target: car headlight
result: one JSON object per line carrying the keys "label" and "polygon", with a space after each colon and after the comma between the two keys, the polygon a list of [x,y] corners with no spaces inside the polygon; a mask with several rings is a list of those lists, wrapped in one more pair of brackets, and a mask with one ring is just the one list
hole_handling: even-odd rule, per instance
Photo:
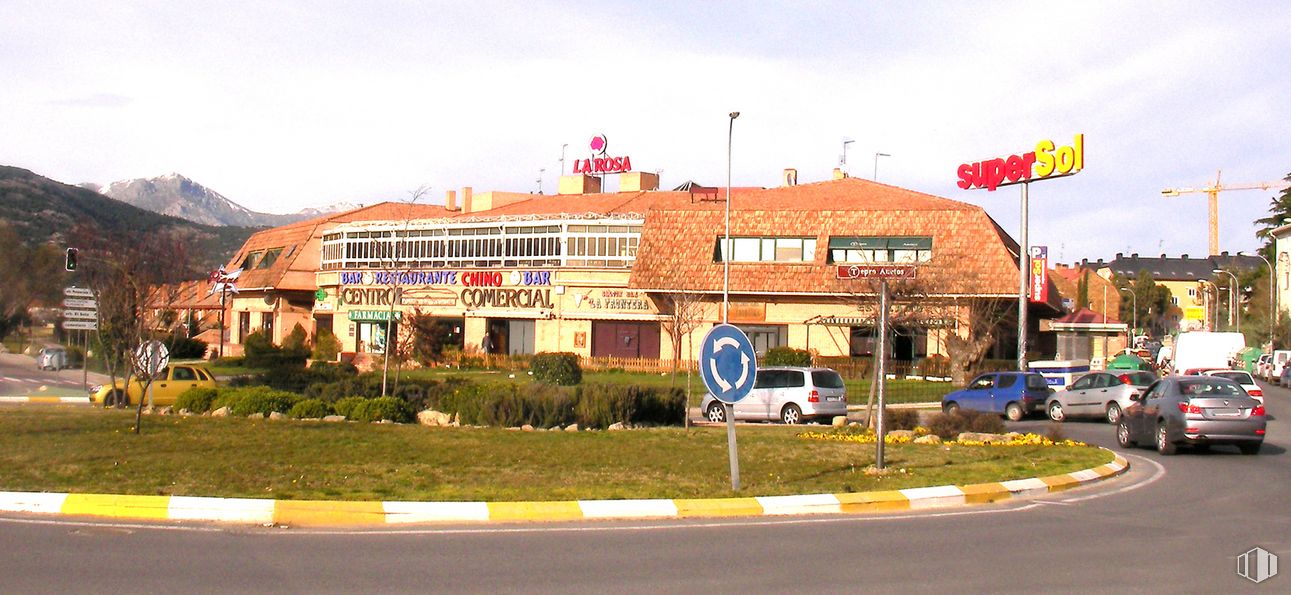
{"label": "car headlight", "polygon": [[103,385],[94,385],[89,388],[89,393],[93,395],[98,393],[103,389]]}

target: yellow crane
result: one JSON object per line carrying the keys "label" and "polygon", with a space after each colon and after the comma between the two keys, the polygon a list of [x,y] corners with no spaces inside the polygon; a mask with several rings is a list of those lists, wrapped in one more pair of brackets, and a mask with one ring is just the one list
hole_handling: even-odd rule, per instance
{"label": "yellow crane", "polygon": [[1206,193],[1209,198],[1209,255],[1219,255],[1218,214],[1218,195],[1220,191],[1237,190],[1279,190],[1291,186],[1291,182],[1284,181],[1226,185],[1221,184],[1221,178],[1222,170],[1218,170],[1215,181],[1212,185],[1199,188],[1165,188],[1161,193],[1164,198],[1176,197],[1184,193]]}

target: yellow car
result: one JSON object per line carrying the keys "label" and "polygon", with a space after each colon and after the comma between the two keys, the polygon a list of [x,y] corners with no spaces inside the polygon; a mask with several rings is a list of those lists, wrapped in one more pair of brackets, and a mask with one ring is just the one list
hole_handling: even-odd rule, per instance
{"label": "yellow car", "polygon": [[[179,395],[191,388],[213,388],[217,386],[214,376],[207,370],[201,366],[177,364],[167,366],[149,388],[152,404],[159,406],[174,405]],[[90,399],[93,404],[101,404],[105,407],[126,406],[139,403],[144,389],[144,381],[139,378],[132,378],[128,391],[124,389],[124,379],[118,379],[114,385],[99,385],[90,388]]]}

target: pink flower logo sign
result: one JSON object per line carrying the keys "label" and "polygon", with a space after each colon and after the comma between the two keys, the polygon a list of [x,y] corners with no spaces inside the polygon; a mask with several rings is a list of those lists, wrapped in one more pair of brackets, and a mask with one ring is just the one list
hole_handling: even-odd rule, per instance
{"label": "pink flower logo sign", "polygon": [[598,134],[592,137],[589,143],[589,145],[592,151],[597,154],[605,154],[607,149],[608,143],[606,136]]}

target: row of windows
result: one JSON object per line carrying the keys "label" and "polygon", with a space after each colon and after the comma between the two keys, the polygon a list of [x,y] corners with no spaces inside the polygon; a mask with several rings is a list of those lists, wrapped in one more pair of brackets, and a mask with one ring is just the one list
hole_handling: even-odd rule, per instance
{"label": "row of windows", "polygon": [[[930,261],[932,256],[931,238],[831,238],[827,258],[828,263],[917,263]],[[816,254],[816,237],[736,237],[730,239],[730,246],[723,246],[724,242],[719,237],[714,257],[715,262],[723,262],[730,252],[730,262],[814,262]]]}
{"label": "row of windows", "polygon": [[815,260],[816,238],[786,237],[733,237],[727,245],[719,238],[715,262],[722,262],[728,259],[732,262],[811,262]]}
{"label": "row of windows", "polygon": [[239,265],[240,270],[264,269],[268,269],[281,257],[285,258],[291,256],[295,249],[294,245],[286,249],[285,255],[283,247],[269,248],[271,249],[253,251],[246,254]]}

